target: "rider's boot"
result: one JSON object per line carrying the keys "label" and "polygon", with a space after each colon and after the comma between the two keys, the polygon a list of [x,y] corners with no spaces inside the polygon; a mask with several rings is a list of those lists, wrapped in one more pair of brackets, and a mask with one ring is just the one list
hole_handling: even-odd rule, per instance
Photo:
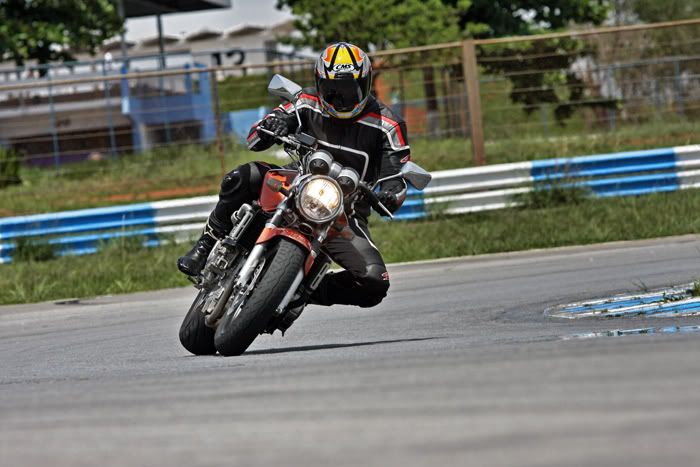
{"label": "rider's boot", "polygon": [[[318,304],[314,298],[313,294],[309,297],[309,293],[303,290],[302,289],[301,294],[295,294],[295,295],[287,306],[284,314],[275,324],[275,328],[279,330],[284,334],[300,316],[307,305],[312,304]],[[274,332],[274,327],[271,331]]]}
{"label": "rider's boot", "polygon": [[305,307],[306,303],[300,303],[295,305],[291,304],[287,308],[286,313],[281,317],[280,321],[276,323],[276,328],[282,332],[282,336],[291,327],[294,322],[300,315]]}
{"label": "rider's boot", "polygon": [[203,268],[210,253],[217,241],[224,237],[224,233],[214,230],[209,222],[206,225],[203,233],[190,251],[178,259],[178,269],[183,273],[189,276],[197,276]]}

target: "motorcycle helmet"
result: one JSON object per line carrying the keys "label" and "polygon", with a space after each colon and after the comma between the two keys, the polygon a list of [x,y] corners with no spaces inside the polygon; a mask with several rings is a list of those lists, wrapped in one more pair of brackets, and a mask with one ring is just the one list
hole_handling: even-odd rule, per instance
{"label": "motorcycle helmet", "polygon": [[322,105],[327,113],[336,118],[347,119],[357,116],[364,108],[369,98],[372,74],[371,64],[367,55],[357,46],[343,42],[338,42],[327,47],[318,58],[315,69],[315,78],[316,88]]}

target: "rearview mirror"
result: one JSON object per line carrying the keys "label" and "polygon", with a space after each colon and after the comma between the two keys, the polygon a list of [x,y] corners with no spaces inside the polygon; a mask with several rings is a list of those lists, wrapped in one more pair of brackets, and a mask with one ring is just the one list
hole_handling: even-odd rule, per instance
{"label": "rearview mirror", "polygon": [[415,163],[408,161],[402,166],[401,171],[402,177],[418,190],[423,190],[428,185],[432,178],[429,172],[428,172]]}
{"label": "rearview mirror", "polygon": [[294,101],[301,92],[302,91],[302,87],[296,83],[276,73],[272,78],[268,86],[268,92],[273,95],[280,97],[290,102]]}

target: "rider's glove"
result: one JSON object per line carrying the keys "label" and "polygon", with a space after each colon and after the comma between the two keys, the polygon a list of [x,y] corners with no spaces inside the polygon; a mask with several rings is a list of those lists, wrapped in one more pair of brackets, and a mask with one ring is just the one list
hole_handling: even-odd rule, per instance
{"label": "rider's glove", "polygon": [[269,131],[273,132],[276,136],[280,137],[285,136],[289,134],[289,129],[287,120],[278,116],[273,114],[269,116],[262,120],[259,126]]}
{"label": "rider's glove", "polygon": [[398,210],[401,206],[406,197],[406,183],[402,180],[390,180],[382,183],[380,191],[377,193],[377,197],[382,204],[392,213]]}
{"label": "rider's glove", "polygon": [[377,193],[377,197],[382,204],[392,213],[396,211],[399,207],[399,202],[396,194],[386,191],[381,191]]}

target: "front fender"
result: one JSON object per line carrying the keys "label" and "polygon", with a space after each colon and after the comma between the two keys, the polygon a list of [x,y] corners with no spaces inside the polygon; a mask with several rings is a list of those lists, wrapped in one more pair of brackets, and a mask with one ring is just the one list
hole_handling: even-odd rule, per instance
{"label": "front fender", "polygon": [[265,243],[276,237],[285,237],[295,242],[307,250],[309,254],[308,255],[305,264],[305,275],[308,273],[317,255],[313,248],[310,240],[302,234],[293,229],[278,227],[270,227],[266,226],[257,239],[256,244],[260,244]]}

